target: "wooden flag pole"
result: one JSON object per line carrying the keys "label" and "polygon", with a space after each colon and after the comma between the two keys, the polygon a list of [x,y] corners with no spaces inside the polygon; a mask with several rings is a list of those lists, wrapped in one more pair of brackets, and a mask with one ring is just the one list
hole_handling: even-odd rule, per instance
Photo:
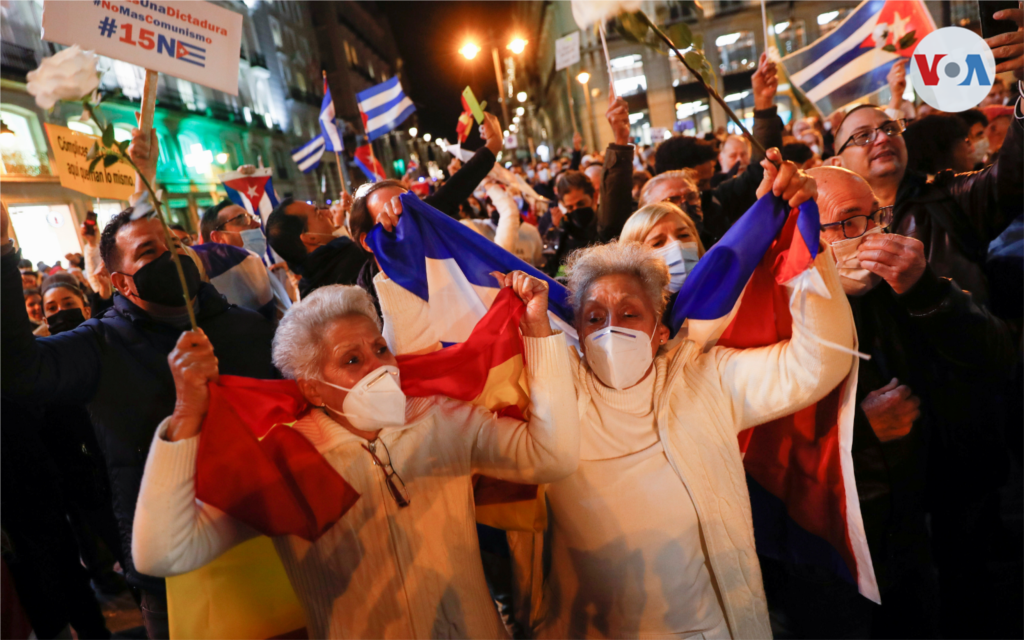
{"label": "wooden flag pole", "polygon": [[566,67],[565,74],[570,113],[574,134],[578,133],[578,130],[575,115],[574,102],[571,90],[571,84],[569,67]]}
{"label": "wooden flag pole", "polygon": [[139,124],[139,129],[147,139],[152,129],[156,101],[156,97],[159,75],[157,71],[147,69],[145,77],[141,106],[141,112]]}

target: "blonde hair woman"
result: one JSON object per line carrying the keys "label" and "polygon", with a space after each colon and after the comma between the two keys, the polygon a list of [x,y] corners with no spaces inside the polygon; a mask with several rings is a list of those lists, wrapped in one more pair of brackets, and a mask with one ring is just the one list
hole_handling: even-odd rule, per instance
{"label": "blonde hair woman", "polygon": [[664,260],[669,269],[670,279],[667,289],[670,293],[678,292],[688,274],[705,252],[704,247],[695,224],[688,214],[673,203],[665,201],[644,206],[633,214],[625,224],[619,238],[619,242],[637,242],[652,250]]}

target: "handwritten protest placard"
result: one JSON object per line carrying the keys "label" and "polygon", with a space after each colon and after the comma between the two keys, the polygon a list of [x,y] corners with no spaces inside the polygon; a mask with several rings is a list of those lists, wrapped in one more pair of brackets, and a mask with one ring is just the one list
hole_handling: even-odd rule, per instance
{"label": "handwritten protest placard", "polygon": [[94,50],[99,54],[193,82],[237,96],[240,49],[243,15],[206,2],[163,0],[45,0],[43,17],[43,38],[49,41]]}
{"label": "handwritten protest placard", "polygon": [[67,128],[46,123],[45,130],[55,157],[57,171],[62,186],[93,197],[127,201],[135,189],[135,171],[128,163],[119,161],[107,167],[100,161],[92,171],[88,168],[91,163],[87,155],[94,142],[99,142],[99,137],[77,132]]}

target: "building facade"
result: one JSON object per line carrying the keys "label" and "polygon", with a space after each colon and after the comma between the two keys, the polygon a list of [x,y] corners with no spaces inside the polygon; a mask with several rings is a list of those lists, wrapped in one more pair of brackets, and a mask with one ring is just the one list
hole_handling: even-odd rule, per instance
{"label": "building facade", "polygon": [[[154,126],[161,146],[156,185],[164,191],[172,220],[194,231],[203,209],[226,196],[216,176],[247,164],[274,167],[274,186],[280,195],[316,201],[325,187],[329,198],[341,188],[336,170],[303,175],[292,160],[290,151],[320,133],[318,118],[322,94],[319,56],[310,8],[306,2],[218,1],[219,6],[244,15],[237,97],[163,74],[159,78]],[[11,212],[14,232],[29,259],[53,264],[67,253],[81,251],[77,228],[88,210],[97,212],[101,226],[128,203],[98,200],[61,187],[42,125],[46,122],[98,135],[100,131],[76,103],[60,102],[48,113],[38,108],[26,90],[25,75],[63,47],[40,40],[43,3],[37,0],[4,0],[0,5],[0,50],[1,55],[0,112],[4,134],[0,136],[0,192]],[[101,57],[100,62],[103,117],[114,124],[116,140],[128,139],[135,123],[145,75],[140,67]]]}
{"label": "building facade", "polygon": [[[533,133],[552,147],[568,147],[573,135],[570,98],[587,148],[603,149],[613,138],[605,117],[610,87],[629,104],[631,128],[634,140],[644,144],[660,141],[662,135],[673,132],[704,134],[721,127],[733,128],[722,108],[710,101],[704,89],[678,61],[661,52],[623,39],[613,28],[607,34],[611,71],[610,78],[597,28],[581,29],[581,61],[566,70],[555,72],[554,40],[579,29],[572,16],[570,3],[556,2],[543,3],[521,2],[518,11],[531,27],[537,46],[526,77],[532,84],[529,91],[538,116],[531,123]],[[683,21],[703,39],[705,56],[717,74],[718,90],[732,110],[749,126],[754,112],[750,84],[759,56],[765,49],[765,32],[759,0],[704,0],[702,12],[691,2],[644,1],[642,9],[664,28]],[[767,1],[766,11],[772,43],[783,57],[807,45],[834,29],[859,2],[855,0]],[[946,2],[925,0],[937,26],[976,26],[977,3],[957,0]],[[785,122],[802,115],[782,83],[777,100],[780,115]],[[590,75],[586,87],[576,79],[582,71]],[[570,74],[569,90],[564,76]]]}

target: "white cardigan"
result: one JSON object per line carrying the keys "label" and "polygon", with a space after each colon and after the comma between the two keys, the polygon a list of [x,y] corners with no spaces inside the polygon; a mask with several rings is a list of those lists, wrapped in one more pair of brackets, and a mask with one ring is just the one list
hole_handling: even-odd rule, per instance
{"label": "white cardigan", "polygon": [[[851,372],[851,355],[823,346],[811,334],[851,349],[854,344],[855,330],[851,311],[830,252],[821,250],[815,264],[828,289],[830,300],[809,293],[802,313],[798,294],[792,294],[793,338],[767,347],[743,350],[715,347],[704,353],[700,345],[686,339],[655,360],[659,382],[653,391],[658,434],[671,464],[694,502],[705,541],[712,575],[732,638],[771,638],[765,595],[755,548],[750,502],[737,438],[738,432],[792,413],[822,399]],[[386,324],[392,335],[388,342],[413,351],[427,349],[435,338],[422,325],[427,318],[422,301],[378,276],[376,283]],[[533,575],[518,575],[521,602],[530,612],[534,631],[550,623],[550,617],[563,615],[566,611],[553,611],[540,574],[542,552],[534,550]],[[573,377],[582,432],[586,432],[595,409],[585,382],[590,370],[574,351]],[[594,511],[594,519],[615,518],[615,514]]]}
{"label": "white cardigan", "polygon": [[[389,451],[392,464],[406,485],[411,505],[400,509],[386,488],[383,471],[375,465],[360,439],[317,408],[294,425],[361,495],[353,508],[313,544],[295,536],[275,537],[274,544],[306,614],[310,638],[343,638],[506,637],[506,633],[488,591],[480,559],[471,477],[475,472],[515,482],[542,483],[557,480],[577,469],[579,447],[576,406],[557,401],[572,393],[569,355],[563,336],[526,341],[527,374],[533,379],[529,423],[501,417],[469,404],[440,397],[408,399],[406,426],[381,430],[376,453],[386,464]],[[147,461],[134,522],[132,553],[138,571],[155,576],[178,575],[199,567],[257,533],[216,508],[195,500],[194,481],[199,437],[173,443],[162,439],[168,420],[157,431]]]}

